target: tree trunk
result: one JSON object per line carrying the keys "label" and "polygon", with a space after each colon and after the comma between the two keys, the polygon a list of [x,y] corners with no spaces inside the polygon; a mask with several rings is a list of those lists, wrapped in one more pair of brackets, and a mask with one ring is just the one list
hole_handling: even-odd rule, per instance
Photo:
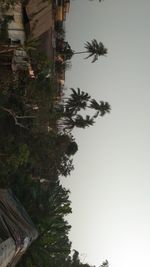
{"label": "tree trunk", "polygon": [[88,53],[88,51],[82,51],[78,52],[76,52],[72,53],[75,55],[76,54],[81,54]]}
{"label": "tree trunk", "polygon": [[17,125],[23,128],[27,129],[29,128],[23,125],[23,124],[18,122],[18,119],[31,118],[35,118],[35,116],[19,116],[15,114],[15,112],[10,109],[6,108],[2,106],[0,106],[0,108],[4,111],[8,112],[13,118],[15,122],[15,125]]}

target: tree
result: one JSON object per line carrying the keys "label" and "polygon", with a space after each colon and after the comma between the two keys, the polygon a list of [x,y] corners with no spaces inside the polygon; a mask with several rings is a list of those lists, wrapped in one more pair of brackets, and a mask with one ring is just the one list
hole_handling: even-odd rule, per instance
{"label": "tree", "polygon": [[[99,2],[105,1],[103,0],[99,0]],[[92,1],[94,0],[89,0]]]}
{"label": "tree", "polygon": [[[80,260],[80,256],[78,251],[74,250],[73,249],[73,254],[71,257],[69,254],[69,256],[64,263],[62,263],[61,267],[95,267],[88,264],[89,263],[84,263]],[[101,267],[108,267],[108,265],[106,266],[104,261],[104,265],[101,265]]]}
{"label": "tree", "polygon": [[66,105],[66,112],[68,112],[70,114],[75,114],[82,109],[85,109],[87,107],[87,103],[91,97],[90,98],[89,94],[84,92],[79,89],[81,88],[77,88],[77,92],[74,88],[71,88],[72,93],[68,99]]}
{"label": "tree", "polygon": [[7,9],[14,7],[16,3],[17,4],[22,3],[25,1],[23,0],[1,0],[1,8],[5,10],[9,10]]}
{"label": "tree", "polygon": [[68,156],[73,155],[78,151],[78,146],[76,142],[74,141],[70,142],[70,144],[68,146],[68,148],[66,152],[66,153]]}
{"label": "tree", "polygon": [[90,57],[94,57],[92,61],[92,63],[96,61],[97,61],[99,56],[103,56],[107,54],[107,50],[104,46],[102,42],[100,42],[98,43],[96,39],[93,39],[91,43],[90,42],[86,42],[85,47],[87,50],[89,54],[90,55],[86,57],[86,59]]}
{"label": "tree", "polygon": [[90,115],[86,115],[86,116],[84,119],[82,115],[76,115],[76,117],[74,118],[70,117],[69,116],[65,122],[65,125],[67,129],[71,130],[75,127],[79,128],[83,128],[83,129],[87,127],[92,126],[94,124],[94,120],[93,117],[88,116]]}
{"label": "tree", "polygon": [[100,101],[100,103],[99,103],[94,99],[92,99],[91,102],[90,107],[91,109],[95,109],[96,110],[96,114],[94,116],[95,119],[98,115],[103,116],[107,113],[110,113],[111,107],[109,103],[108,102]]}
{"label": "tree", "polygon": [[100,42],[98,43],[96,39],[94,39],[90,42],[86,42],[84,46],[86,50],[84,51],[75,52],[74,49],[73,51],[69,45],[66,50],[65,48],[62,52],[62,53],[65,57],[65,60],[69,60],[71,59],[73,55],[80,54],[90,54],[84,59],[88,59],[89,57],[93,57],[92,63],[93,63],[98,60],[98,57],[101,56],[105,56],[107,53],[107,48],[105,48],[102,42]]}
{"label": "tree", "polygon": [[108,260],[106,260],[99,266],[102,267],[109,267],[109,263]]}
{"label": "tree", "polygon": [[[111,109],[110,105],[108,102],[100,101],[100,103],[98,103],[95,99],[91,99],[91,96],[83,91],[80,90],[80,88],[75,89],[71,88],[72,93],[71,94],[67,99],[65,103],[60,107],[62,107],[60,111],[58,109],[58,119],[57,123],[58,127],[59,128],[63,130],[68,130],[70,131],[75,128],[73,127],[84,128],[91,126],[95,123],[95,118],[99,117],[98,116],[98,115],[103,116],[107,113],[109,113]],[[81,109],[86,111],[88,109],[92,109],[96,111],[94,115],[92,116],[86,115],[85,119],[80,113]]]}
{"label": "tree", "polygon": [[34,222],[35,220],[38,228],[39,235],[35,243],[33,243],[28,251],[18,265],[21,267],[30,266],[40,267],[44,267],[55,266],[53,267],[61,266],[67,257],[68,258],[71,251],[71,243],[68,236],[71,227],[65,219],[65,216],[72,212],[71,206],[71,202],[69,199],[69,195],[70,191],[66,189],[61,185],[59,181],[55,181],[48,190],[38,190],[36,196],[37,197],[33,199],[30,195],[29,199],[32,204],[32,208],[34,213]]}

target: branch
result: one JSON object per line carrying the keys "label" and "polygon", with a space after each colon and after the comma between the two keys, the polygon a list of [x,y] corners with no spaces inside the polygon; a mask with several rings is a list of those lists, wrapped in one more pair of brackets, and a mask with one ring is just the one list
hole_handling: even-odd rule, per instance
{"label": "branch", "polygon": [[[23,116],[19,116],[16,115],[15,112],[10,109],[8,109],[2,106],[0,106],[0,108],[4,111],[8,112],[13,118],[15,122],[15,125],[17,125],[22,128],[27,129],[29,128],[20,123],[18,121],[19,118],[23,118]],[[24,116],[24,117],[28,117],[26,116]]]}

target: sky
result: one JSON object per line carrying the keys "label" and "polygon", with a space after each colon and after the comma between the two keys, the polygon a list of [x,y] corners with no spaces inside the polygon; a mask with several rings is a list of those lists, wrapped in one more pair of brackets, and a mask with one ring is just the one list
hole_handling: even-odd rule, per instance
{"label": "sky", "polygon": [[150,266],[149,250],[150,246],[150,34],[149,30],[150,24],[150,0],[105,0],[101,3],[97,0],[92,1],[84,0],[72,0],[66,24],[66,39],[71,45],[73,50],[83,50],[85,41],[90,41],[94,38],[103,42],[108,49],[108,57],[102,57],[95,63],[91,63],[82,56],[73,56],[72,61],[72,69],[66,73],[66,87],[79,87],[90,94],[94,99],[108,101],[112,108],[112,112],[102,118],[98,118],[95,125],[89,128],[75,130],[73,133],[79,146],[79,151],[74,157],[75,168],[70,177],[62,178],[62,183],[71,190],[71,197],[73,213],[67,218],[72,226],[70,237],[74,248],[81,253],[81,260],[98,267],[103,260],[108,259],[111,267],[133,267]]}

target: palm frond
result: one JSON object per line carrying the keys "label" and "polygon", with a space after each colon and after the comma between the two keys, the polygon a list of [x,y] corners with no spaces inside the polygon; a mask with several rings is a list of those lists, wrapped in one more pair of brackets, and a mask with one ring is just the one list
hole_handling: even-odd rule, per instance
{"label": "palm frond", "polygon": [[89,54],[86,58],[87,60],[88,58],[93,56],[94,57],[92,61],[92,63],[96,61],[97,61],[99,56],[103,56],[107,54],[107,48],[105,48],[102,42],[100,42],[98,43],[96,39],[94,39],[90,42],[86,42],[84,46]]}
{"label": "palm frond", "polygon": [[90,107],[91,109],[95,109],[96,111],[95,116],[94,114],[95,119],[100,113],[100,116],[104,116],[106,113],[110,113],[111,107],[109,103],[108,102],[100,101],[99,103],[94,99],[93,98],[90,102]]}

